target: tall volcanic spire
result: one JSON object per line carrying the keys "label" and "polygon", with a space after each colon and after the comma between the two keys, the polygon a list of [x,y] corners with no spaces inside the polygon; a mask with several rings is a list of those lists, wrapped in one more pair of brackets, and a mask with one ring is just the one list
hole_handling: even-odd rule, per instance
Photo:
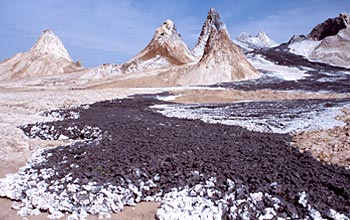
{"label": "tall volcanic spire", "polygon": [[[200,57],[199,62],[190,70],[188,74],[184,74],[183,78],[180,80],[180,84],[186,85],[189,84],[212,84],[222,82],[245,80],[256,78],[260,75],[253,66],[249,62],[239,47],[233,43],[229,35],[225,24],[221,20],[219,14],[212,8],[211,8],[204,24],[197,44],[194,49]],[[201,51],[203,47],[203,53]]]}
{"label": "tall volcanic spire", "polygon": [[192,51],[193,51],[194,55],[198,57],[201,57],[203,54],[205,46],[210,34],[212,27],[214,27],[214,26],[218,28],[223,27],[221,28],[226,28],[224,23],[221,21],[220,16],[217,11],[213,8],[211,8],[208,13],[207,17],[204,23],[200,34],[197,42],[195,46]]}

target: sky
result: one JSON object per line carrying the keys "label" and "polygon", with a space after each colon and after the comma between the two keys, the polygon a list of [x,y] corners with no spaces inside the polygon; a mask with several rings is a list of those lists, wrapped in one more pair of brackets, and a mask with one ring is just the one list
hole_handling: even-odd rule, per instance
{"label": "sky", "polygon": [[242,32],[247,32],[255,36],[259,31],[263,31],[274,40],[279,43],[286,42],[295,34],[308,34],[314,26],[330,17],[336,17],[341,12],[350,12],[350,0],[344,0],[239,0],[139,0],[13,0],[0,0],[0,61],[13,56],[17,53],[27,51],[32,47],[43,30],[49,29],[55,32],[61,39],[74,60],[79,60],[87,67],[94,67],[104,63],[121,63],[128,60],[142,50],[152,38],[155,29],[167,19],[173,20],[179,33],[190,48],[194,46],[210,8],[214,7],[219,13],[225,23],[232,38],[236,37]]}

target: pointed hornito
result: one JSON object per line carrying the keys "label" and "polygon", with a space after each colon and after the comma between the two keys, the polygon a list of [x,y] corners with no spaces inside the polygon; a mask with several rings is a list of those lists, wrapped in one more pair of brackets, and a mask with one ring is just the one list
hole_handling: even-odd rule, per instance
{"label": "pointed hornito", "polygon": [[[209,32],[205,45],[202,57],[197,64],[195,64],[189,72],[183,76],[179,83],[183,85],[206,84],[214,84],[220,82],[226,82],[244,80],[256,78],[260,75],[253,66],[249,62],[239,47],[233,43],[227,31],[226,25],[222,22],[218,13],[213,8],[209,12],[206,23],[210,24],[207,28]],[[206,36],[207,34],[201,35]]]}
{"label": "pointed hornito", "polygon": [[33,47],[27,52],[17,54],[13,57],[6,60],[0,63],[0,80],[7,80],[28,79],[38,77],[42,77],[62,74],[77,71],[82,69],[81,65],[78,65],[74,62],[61,41],[53,32],[49,30],[44,30],[37,41]]}
{"label": "pointed hornito", "polygon": [[180,65],[190,63],[194,61],[195,59],[192,53],[188,48],[188,47],[182,39],[180,35],[177,31],[174,22],[170,20],[166,20],[159,28],[157,28],[151,41],[141,52],[126,63],[121,66],[122,70],[128,72],[128,71],[132,72],[150,69],[155,69],[172,65]]}
{"label": "pointed hornito", "polygon": [[[218,25],[218,26],[223,25],[224,25],[221,21],[219,14],[216,12],[214,8],[211,8],[209,12],[208,13],[206,20],[203,25],[202,29],[197,42],[195,46],[192,51],[195,56],[200,58],[203,54],[205,46],[210,34],[212,27]],[[221,22],[222,24],[219,23]],[[216,21],[216,25],[215,23]]]}
{"label": "pointed hornito", "polygon": [[33,55],[38,57],[46,55],[50,55],[58,58],[62,58],[65,59],[70,62],[74,62],[73,61],[71,57],[61,41],[58,36],[57,36],[50,30],[44,30],[37,41],[35,45],[31,48],[30,53]]}

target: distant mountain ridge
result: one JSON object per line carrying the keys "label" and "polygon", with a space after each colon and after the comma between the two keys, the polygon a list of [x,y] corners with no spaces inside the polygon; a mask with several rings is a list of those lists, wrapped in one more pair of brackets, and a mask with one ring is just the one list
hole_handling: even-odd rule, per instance
{"label": "distant mountain ridge", "polygon": [[279,45],[274,41],[264,32],[260,31],[257,36],[251,36],[249,33],[243,32],[236,38],[234,42],[240,46],[245,50],[248,51],[256,49],[260,49],[272,47]]}

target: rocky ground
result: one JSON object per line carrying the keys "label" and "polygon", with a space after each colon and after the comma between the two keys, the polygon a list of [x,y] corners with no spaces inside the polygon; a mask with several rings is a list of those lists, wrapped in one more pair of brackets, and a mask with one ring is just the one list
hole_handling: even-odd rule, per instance
{"label": "rocky ground", "polygon": [[[20,128],[21,125],[31,123],[63,120],[56,111],[50,112],[55,109],[64,109],[71,108],[75,109],[78,106],[87,106],[97,101],[102,100],[126,97],[128,95],[136,93],[142,93],[143,91],[128,89],[110,89],[88,90],[71,90],[63,89],[57,90],[57,87],[51,87],[44,90],[40,89],[21,87],[23,88],[4,88],[0,88],[0,147],[0,178],[4,178],[6,174],[18,172],[18,169],[26,164],[33,153],[40,149],[69,144],[71,140],[44,140],[37,138],[32,139],[26,136]],[[136,205],[136,209],[132,208],[112,217],[126,219],[142,219],[146,216],[154,216],[156,209],[151,205],[141,206],[141,211]],[[17,210],[11,209],[13,201],[4,198],[0,198],[0,219],[6,220],[21,219],[23,218],[17,215]],[[28,216],[29,219],[47,219],[48,213],[44,213],[39,216]],[[147,89],[146,93],[159,92],[158,90],[153,91]],[[145,207],[151,207],[146,210]],[[87,219],[93,219],[92,216]]]}
{"label": "rocky ground", "polygon": [[199,119],[208,123],[217,123],[229,125],[235,125],[240,126],[252,131],[286,134],[294,134],[299,132],[333,128],[335,126],[341,126],[345,124],[340,121],[335,119],[342,112],[339,110],[345,106],[350,106],[350,98],[344,98],[342,99],[307,99],[285,100],[280,100],[244,101],[229,103],[195,104],[162,104],[152,107],[168,117],[174,117],[190,119]]}
{"label": "rocky ground", "polygon": [[[154,219],[158,206],[159,208],[159,203],[153,202],[155,203],[149,202],[142,202],[134,206],[128,206],[124,208],[122,212],[116,214],[112,214],[110,219],[119,220],[141,220]],[[13,206],[13,202],[11,200],[0,198],[0,214],[1,212],[0,219],[3,220],[14,220],[18,219],[19,220],[24,218],[17,215],[17,210],[12,208]],[[26,219],[31,220],[47,220],[49,213],[43,212],[38,215],[32,216],[27,216]],[[86,218],[88,220],[96,220],[101,219],[97,216],[91,215]],[[65,216],[60,219],[66,219],[67,216]]]}
{"label": "rocky ground", "polygon": [[343,114],[336,118],[344,122],[346,126],[337,126],[333,128],[324,130],[310,131],[306,131],[299,134],[294,137],[294,140],[299,148],[303,151],[311,152],[313,156],[319,159],[320,161],[331,164],[335,164],[341,166],[350,168],[350,124],[349,109],[343,109]]}
{"label": "rocky ground", "polygon": [[227,103],[247,101],[275,101],[309,99],[337,99],[346,98],[350,97],[350,94],[345,93],[341,94],[337,93],[314,93],[298,91],[279,91],[267,89],[248,91],[230,89],[208,90],[203,88],[203,89],[194,90],[178,91],[171,91],[172,94],[175,95],[173,101],[180,104],[198,104],[221,103]]}
{"label": "rocky ground", "polygon": [[[322,218],[348,219],[350,207],[348,187],[349,183],[348,134],[348,120],[339,109],[349,106],[348,75],[347,70],[329,69],[321,67],[304,67],[305,74],[294,80],[286,80],[266,74],[260,79],[249,82],[244,81],[211,87],[196,87],[157,89],[110,89],[111,85],[102,85],[95,88],[71,90],[28,88],[1,89],[0,113],[1,157],[1,177],[8,173],[15,173],[0,181],[0,196],[23,201],[14,205],[15,211],[8,209],[12,206],[7,199],[0,199],[3,209],[1,219],[14,219],[17,211],[21,215],[33,215],[45,210],[49,212],[28,219],[44,219],[48,216],[75,219],[91,214],[99,214],[102,218],[109,217],[109,212],[123,212],[111,215],[112,219],[194,219],[200,216],[205,216],[210,219],[220,219],[224,216],[229,219],[271,218],[276,217],[297,219]],[[137,93],[158,93],[169,90],[170,93],[119,99]],[[126,207],[148,201],[135,209]],[[139,84],[141,80],[130,80]],[[37,153],[28,161],[32,153]],[[98,218],[94,215],[86,219]]]}
{"label": "rocky ground", "polygon": [[[15,173],[0,180],[0,196],[22,201],[11,206],[17,211],[10,210],[10,200],[1,199],[2,209],[1,219],[15,219],[16,212],[21,215],[34,215],[45,210],[49,212],[28,219],[45,219],[48,214],[52,217],[74,219],[83,218],[88,214],[99,214],[103,218],[109,217],[120,219],[194,219],[204,215],[209,219],[250,219],[255,218],[270,219],[275,217],[297,219],[348,219],[350,215],[349,192],[349,161],[348,116],[342,116],[341,108],[349,106],[349,70],[311,62],[295,55],[285,56],[283,51],[268,52],[248,55],[256,63],[262,62],[263,77],[255,80],[221,84],[210,87],[156,88],[131,89],[127,88],[114,89],[115,82],[80,89],[52,86],[26,84],[21,87],[4,84],[0,91],[1,177],[8,173]],[[152,75],[141,80],[132,78],[125,82],[125,87],[146,85],[155,86],[162,84]],[[159,93],[166,91],[170,93],[121,99],[133,94]],[[271,72],[275,68],[286,73],[279,75]],[[135,209],[126,207],[138,204]],[[108,215],[123,210],[120,214]],[[98,218],[94,215],[86,219]],[[291,78],[290,72],[296,73]]]}
{"label": "rocky ground", "polygon": [[[84,91],[85,90],[70,90],[58,91],[26,89],[19,90],[15,89],[5,88],[0,90],[0,145],[1,143],[0,153],[1,163],[0,176],[2,177],[7,173],[16,171],[19,167],[24,165],[34,151],[42,148],[64,144],[68,144],[67,140],[47,141],[43,141],[39,139],[30,139],[23,133],[19,127],[24,124],[49,121],[61,120],[58,114],[43,114],[43,112],[50,111],[56,109],[74,108],[80,105],[87,105],[95,102],[101,100],[111,99],[121,97],[125,97],[130,94],[138,93],[143,91],[138,91],[126,89],[108,89]],[[149,93],[152,91],[146,91]]]}
{"label": "rocky ground", "polygon": [[157,215],[159,219],[183,215],[183,218],[194,218],[199,215],[206,215],[210,218],[257,218],[278,216],[282,218],[306,218],[319,217],[332,218],[336,216],[346,218],[350,209],[348,186],[350,173],[346,169],[321,163],[310,154],[301,152],[291,144],[292,136],[280,134],[252,132],[241,127],[218,124],[208,124],[200,121],[165,117],[149,107],[154,105],[165,104],[148,96],[137,96],[132,99],[117,100],[97,103],[79,111],[80,118],[32,125],[22,128],[27,135],[48,139],[56,139],[58,132],[78,141],[87,133],[84,128],[88,127],[100,129],[89,140],[46,150],[34,157],[30,163],[17,174],[1,182],[2,194],[14,199],[20,199],[24,202],[19,207],[22,214],[36,213],[36,209],[47,210],[59,217],[61,211],[69,211],[76,215],[85,215],[85,213],[102,214],[112,211],[120,211],[123,205],[145,200],[152,201],[163,201]]}
{"label": "rocky ground", "polygon": [[[348,220],[350,216],[350,144],[349,139],[350,71],[347,67],[348,56],[343,44],[349,41],[349,16],[344,13],[335,19],[331,19],[313,29],[309,36],[294,36],[290,42],[274,47],[255,46],[257,40],[269,40],[266,36],[253,40],[245,55],[232,41],[224,24],[215,10],[210,9],[195,48],[191,52],[182,40],[172,21],[167,20],[158,28],[148,46],[131,60],[121,65],[105,64],[93,69],[83,69],[80,61],[74,63],[61,41],[53,32],[46,30],[29,52],[21,53],[1,63],[0,90],[0,182],[0,219],[107,219],[225,219],[331,219]],[[338,22],[345,22],[338,28]],[[328,64],[344,66],[337,67]]]}

